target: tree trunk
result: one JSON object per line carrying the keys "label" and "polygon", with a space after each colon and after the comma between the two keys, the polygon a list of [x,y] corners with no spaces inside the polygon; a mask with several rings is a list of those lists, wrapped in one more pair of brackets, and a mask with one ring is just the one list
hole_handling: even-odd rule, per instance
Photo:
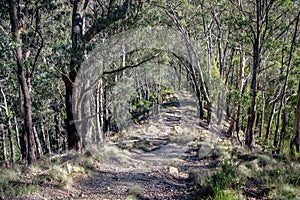
{"label": "tree trunk", "polygon": [[299,11],[295,25],[295,28],[291,44],[289,54],[285,79],[282,94],[280,100],[280,104],[278,114],[277,122],[276,126],[276,130],[274,138],[274,147],[277,148],[278,148],[278,140],[279,128],[281,113],[286,100],[286,93],[288,85],[289,77],[291,69],[291,62],[295,48],[295,45],[298,32],[298,26],[300,13]]}
{"label": "tree trunk", "polygon": [[95,101],[96,109],[96,121],[97,133],[98,133],[95,137],[95,142],[98,142],[98,140],[101,144],[103,141],[103,128],[102,130],[103,124],[103,96],[102,79],[100,79],[98,85],[97,84],[96,95],[96,103]]}
{"label": "tree trunk", "polygon": [[262,90],[262,102],[261,117],[261,122],[259,130],[259,138],[262,138],[262,134],[264,127],[264,125],[265,121],[264,123],[265,117],[265,92],[266,91]]}
{"label": "tree trunk", "polygon": [[81,141],[79,133],[78,133],[74,122],[73,109],[73,83],[72,83],[68,80],[65,79],[66,94],[65,96],[66,112],[67,118],[66,120],[67,136],[68,145],[69,149],[74,149],[79,150],[81,149],[81,145],[80,141]]}
{"label": "tree trunk", "polygon": [[257,87],[258,70],[260,66],[260,62],[261,38],[261,7],[261,2],[260,0],[256,0],[256,27],[253,46],[253,65],[252,70],[251,91],[251,95],[252,99],[251,102],[251,106],[249,110],[250,111],[248,115],[248,124],[247,131],[245,137],[245,143],[248,148],[252,149],[254,145],[255,141],[254,137],[255,133],[256,126],[257,104]]}
{"label": "tree trunk", "polygon": [[68,77],[64,76],[64,81],[66,90],[65,99],[67,119],[66,120],[68,144],[69,149],[81,150],[81,137],[76,128],[74,121],[74,111],[75,107],[74,102],[77,97],[73,92],[74,84],[82,62],[84,53],[83,33],[84,29],[84,19],[85,9],[88,3],[88,0],[75,0],[73,4],[72,25],[72,51],[70,65],[70,69]]}
{"label": "tree trunk", "polygon": [[15,127],[16,136],[17,146],[20,153],[19,156],[20,156],[20,160],[23,160],[21,150],[21,145],[19,132],[17,119],[16,115],[14,115],[14,119]]}
{"label": "tree trunk", "polygon": [[300,142],[300,78],[299,80],[298,87],[298,91],[297,95],[298,97],[296,111],[296,116],[294,126],[294,131],[293,136],[290,143],[290,151],[291,155],[295,155],[294,154],[293,146],[295,145],[297,151],[299,152]]}
{"label": "tree trunk", "polygon": [[[202,16],[201,14],[202,19],[203,29],[204,35],[206,39],[206,43],[207,55],[207,80],[209,85],[211,85],[211,62],[212,54],[211,35],[212,35],[211,31],[211,27],[208,27],[206,20],[206,17],[204,12],[202,12]],[[207,8],[204,7],[204,1],[201,2],[201,7],[202,11],[203,11]]]}
{"label": "tree trunk", "polygon": [[24,96],[20,87],[20,82],[19,85],[19,91],[20,113],[20,120],[21,134],[19,135],[20,145],[20,149],[22,160],[26,162],[27,158],[27,154],[28,150],[27,145],[27,134],[25,130],[25,119],[24,102]]}
{"label": "tree trunk", "polygon": [[[282,95],[284,96],[284,100],[283,98],[280,102],[279,109],[277,115],[276,127],[274,137],[273,144],[276,149],[278,148],[279,142],[278,138],[279,134],[280,125],[282,112],[283,108],[283,101],[285,101],[285,96],[286,95]],[[287,91],[282,91],[285,92]]]}
{"label": "tree trunk", "polygon": [[[29,87],[26,80],[24,69],[23,57],[22,52],[22,48],[21,46],[17,46],[14,50],[15,50],[15,54],[17,66],[17,75],[21,88],[24,99],[25,124],[25,132],[27,135],[27,146],[28,150],[27,155],[27,160],[28,164],[32,164],[35,158],[33,152],[33,133],[32,114],[31,99],[30,94]],[[18,44],[22,44],[19,33],[18,29],[19,19],[18,19],[16,3],[14,0],[9,0],[10,17],[11,27],[11,31],[13,35],[13,38],[14,42]]]}
{"label": "tree trunk", "polygon": [[15,162],[15,153],[14,138],[12,128],[11,121],[8,113],[6,114],[7,120],[8,133],[10,144],[10,150],[11,154],[10,161],[11,166],[13,166]]}
{"label": "tree trunk", "polygon": [[38,139],[38,134],[36,129],[34,125],[33,128],[34,137],[36,152],[36,156],[38,159],[42,157],[43,153],[39,138]]}
{"label": "tree trunk", "polygon": [[[1,136],[2,150],[2,166],[4,167],[8,167],[8,161],[7,154],[6,141],[5,132],[2,122],[0,124],[0,132],[2,135],[1,134],[2,138]],[[2,118],[2,114],[0,111],[0,118]]]}
{"label": "tree trunk", "polygon": [[275,100],[272,105],[272,108],[269,118],[266,130],[265,139],[266,142],[269,138],[269,136],[271,132],[272,124],[275,112],[276,104],[277,104],[276,101],[277,100]]}
{"label": "tree trunk", "polygon": [[191,70],[192,70],[191,76],[193,81],[194,87],[195,93],[196,91],[196,96],[198,100],[199,112],[200,112],[199,115],[200,119],[203,119],[204,115],[203,103],[202,98],[202,93],[200,87],[198,80],[197,82],[196,74],[195,70],[193,66],[191,66]]}
{"label": "tree trunk", "polygon": [[[294,133],[290,143],[290,152],[292,156],[294,154],[293,147],[295,144],[296,148],[296,149],[299,153],[300,139],[300,80],[299,78],[298,88],[298,92],[297,94],[298,98],[297,102],[296,115],[294,129]],[[297,20],[295,24],[295,30],[291,46],[290,55],[289,59],[288,66],[290,66],[291,58],[294,51],[294,46],[296,39],[298,27],[300,15],[300,12],[298,12]]]}
{"label": "tree trunk", "polygon": [[[281,128],[279,141],[278,150],[280,151],[283,144],[285,138],[287,134],[287,130],[286,129],[288,121],[288,114],[285,108],[284,107],[282,122],[282,126]],[[286,105],[283,106],[286,107]]]}
{"label": "tree trunk", "polygon": [[52,154],[51,150],[50,141],[49,132],[47,131],[45,132],[44,124],[43,124],[44,122],[42,121],[40,125],[42,134],[43,140],[45,151],[45,153],[47,153],[51,156]]}
{"label": "tree trunk", "polygon": [[[82,147],[81,142],[81,136],[76,129],[74,122],[74,101],[78,97],[73,92],[74,84],[77,74],[80,70],[81,64],[84,58],[85,46],[90,41],[99,33],[104,30],[113,23],[125,18],[127,12],[130,6],[133,5],[131,1],[127,0],[120,2],[119,6],[115,6],[114,1],[109,1],[108,12],[103,14],[102,17],[97,18],[94,21],[92,25],[86,32],[84,31],[85,17],[85,11],[90,0],[74,0],[73,4],[72,19],[72,51],[69,72],[68,76],[64,76],[64,80],[66,89],[66,93],[65,98],[67,119],[66,120],[67,131],[68,145],[69,149],[75,148],[79,151]],[[139,8],[134,11],[139,11]]]}
{"label": "tree trunk", "polygon": [[196,71],[194,67],[190,65],[188,65],[184,63],[184,67],[186,68],[187,74],[187,79],[191,79],[193,86],[194,92],[196,93],[196,97],[198,101],[199,111],[199,118],[202,120],[204,117],[204,110],[203,105],[202,92],[200,86],[200,84],[196,75]]}
{"label": "tree trunk", "polygon": [[56,149],[58,153],[62,153],[62,142],[61,133],[60,118],[60,113],[56,113],[54,116],[55,128],[55,132],[56,136],[55,141],[56,139]]}
{"label": "tree trunk", "polygon": [[[91,97],[92,93],[89,89],[84,95],[83,99],[83,103],[80,105],[79,105],[78,109],[81,109],[80,113],[81,115],[81,120],[84,120],[81,124],[80,128],[82,140],[82,143],[83,147],[87,147],[84,145],[87,145],[93,143],[93,130],[92,132],[93,123],[91,118],[88,118],[92,115],[91,112]],[[90,85],[90,81],[87,79],[84,84],[83,88],[86,90]]]}
{"label": "tree trunk", "polygon": [[[3,107],[3,108],[5,112],[5,118],[6,118],[5,122],[6,126],[6,130],[8,131],[8,135],[10,143],[10,153],[11,151],[10,160],[10,165],[13,166],[15,161],[15,155],[14,140],[13,135],[12,126],[9,114],[9,110],[6,98],[6,96],[2,88],[0,88],[3,99],[4,106]],[[0,111],[1,113],[1,109]]]}
{"label": "tree trunk", "polygon": [[[240,64],[238,72],[238,79],[236,85],[236,90],[242,93],[243,84],[244,70],[245,64],[244,45],[240,45]],[[229,135],[231,136],[234,129],[234,126],[239,118],[239,114],[240,110],[239,108],[240,104],[239,102],[237,106],[234,110],[231,119],[230,125],[227,131],[227,135]]]}

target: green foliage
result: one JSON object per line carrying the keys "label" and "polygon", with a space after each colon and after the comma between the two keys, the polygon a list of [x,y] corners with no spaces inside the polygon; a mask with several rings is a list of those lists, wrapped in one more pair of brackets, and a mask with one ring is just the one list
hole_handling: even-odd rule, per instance
{"label": "green foliage", "polygon": [[148,89],[143,87],[143,86],[136,91],[134,93],[130,98],[130,102],[132,119],[139,123],[144,120],[147,119],[149,114],[150,108],[159,102],[159,97],[163,100],[169,96],[171,95],[171,93],[175,90],[172,88],[167,88],[161,85],[153,83],[147,83],[150,85]]}
{"label": "green foliage", "polygon": [[[251,95],[249,89],[250,77],[243,93],[236,90],[237,73],[239,66],[239,55],[240,47],[244,46],[246,62],[245,67],[244,79],[252,73],[253,57],[253,39],[258,35],[262,36],[261,47],[261,63],[259,75],[258,102],[257,108],[258,112],[263,108],[261,90],[265,90],[265,119],[269,119],[271,112],[270,102],[277,96],[276,86],[282,86],[287,76],[286,71],[294,24],[288,24],[295,17],[299,9],[299,2],[290,0],[274,1],[268,16],[261,20],[261,33],[255,35],[255,8],[252,2],[243,1],[243,13],[233,1],[189,1],[185,0],[173,1],[152,0],[144,2],[143,7],[139,15],[132,18],[127,16],[125,21],[113,23],[84,47],[87,53],[93,50],[97,43],[116,33],[131,28],[149,26],[164,26],[177,29],[179,25],[185,28],[189,37],[199,39],[198,60],[206,77],[208,72],[204,66],[208,65],[207,54],[207,42],[210,37],[212,49],[211,67],[212,89],[218,88],[220,82],[226,83],[229,88],[230,103],[230,110],[238,105],[242,108],[240,125],[247,127],[247,111],[251,104]],[[9,105],[9,118],[19,117],[20,101],[18,95],[18,82],[15,71],[16,67],[13,48],[21,46],[25,55],[35,36],[35,21],[36,7],[40,8],[39,36],[31,48],[31,53],[28,58],[24,59],[24,69],[29,72],[33,69],[33,65],[38,48],[43,44],[43,48],[37,60],[35,72],[31,82],[31,89],[34,123],[37,129],[40,122],[47,124],[47,132],[51,133],[50,140],[54,134],[53,112],[60,113],[62,117],[61,121],[62,125],[66,116],[64,101],[64,85],[62,79],[68,72],[71,56],[72,44],[70,40],[72,7],[64,2],[51,0],[49,1],[25,1],[25,9],[22,10],[25,24],[25,29],[21,36],[22,44],[12,42],[7,4],[1,1],[0,22],[0,68],[1,86],[6,94]],[[236,163],[225,161],[222,165],[221,170],[210,177],[209,182],[215,189],[215,199],[235,199],[235,194],[230,191],[236,188],[244,181],[235,176],[237,172],[249,178],[254,178],[266,184],[269,194],[277,198],[294,198],[298,194],[299,180],[299,169],[292,168],[286,169],[275,160],[269,157],[259,156],[255,160],[243,162],[237,169]],[[52,182],[65,185],[71,176],[93,169],[95,160],[102,161],[107,159],[121,160],[124,152],[105,146],[103,151],[93,157],[77,156],[72,157],[79,163],[72,163],[70,158],[63,157],[55,159],[41,168],[49,170],[39,176],[41,183]],[[291,69],[286,94],[287,101],[284,109],[290,113],[286,129],[288,134],[284,140],[281,149],[281,155],[287,156],[289,148],[288,144],[294,128],[295,112],[297,84],[299,77],[300,62],[299,53],[300,42],[297,40],[291,64]],[[172,94],[173,89],[168,86],[157,91],[150,91],[147,97],[140,98],[140,93],[136,92],[130,100],[132,118],[147,117],[150,109],[158,99],[160,95],[173,100]],[[0,171],[0,187],[4,196],[4,188],[18,188],[19,191],[9,191],[17,194],[25,192],[28,186],[28,191],[35,191],[34,186],[24,184],[20,184],[20,174],[9,171]],[[86,14],[86,30],[103,16],[107,17],[105,10],[108,5],[100,6],[95,4],[95,8],[88,7]],[[157,63],[177,68],[182,60],[173,57],[167,52],[162,52],[160,56],[153,61]],[[150,51],[145,51],[126,55],[126,62],[137,61]],[[141,73],[141,79],[149,78],[155,82],[163,76],[158,72],[154,77],[149,77],[149,72],[153,71],[150,66]],[[268,141],[258,139],[258,143],[270,150],[274,150],[272,144],[273,134]],[[108,94],[112,86],[116,84],[112,78],[115,74],[103,81]],[[220,78],[220,59],[224,55],[224,76]],[[114,3],[111,8],[112,14],[118,8],[117,1],[110,1]],[[168,16],[165,11],[172,11],[173,17],[178,17],[178,22]],[[209,90],[211,101],[216,100],[216,94]],[[275,116],[270,131],[274,133],[275,125],[277,121]],[[180,73],[184,76],[189,74],[190,69]],[[199,69],[195,68],[197,81],[199,78]],[[105,104],[111,104],[110,100],[106,100]],[[263,127],[266,127],[267,120],[264,121]],[[210,32],[204,33],[208,27]],[[277,39],[278,33],[283,34]],[[275,111],[278,112],[278,103]],[[227,52],[224,52],[227,44]]]}
{"label": "green foliage", "polygon": [[292,168],[288,169],[286,173],[286,183],[289,184],[293,185],[293,186],[297,187],[299,186],[300,188],[300,175],[299,166],[298,169]]}
{"label": "green foliage", "polygon": [[32,184],[24,184],[26,185],[12,186],[15,188],[10,190],[12,191],[8,192],[13,196],[20,196],[26,194],[30,194],[38,192],[37,186]]}
{"label": "green foliage", "polygon": [[167,89],[164,89],[161,91],[161,95],[164,95],[169,94],[174,92],[174,89],[172,88],[165,88]]}
{"label": "green foliage", "polygon": [[226,160],[222,163],[221,167],[221,170],[210,177],[209,183],[215,188],[215,187],[221,190],[232,188],[234,189],[237,188],[243,184],[243,179],[241,178],[237,178],[236,175],[236,165],[227,160]]}
{"label": "green foliage", "polygon": [[[275,159],[269,155],[260,154],[254,159],[250,161],[239,161],[240,163],[236,175],[237,177],[241,176],[246,177],[248,181],[250,181],[260,189],[265,192],[267,196],[273,199],[294,199],[300,195],[299,185],[300,181],[299,176],[299,164],[294,163],[288,164],[280,160]],[[248,156],[242,156],[246,158]],[[289,165],[289,167],[286,166]]]}
{"label": "green foliage", "polygon": [[67,169],[58,165],[52,165],[54,166],[50,166],[50,168],[47,174],[43,175],[42,178],[43,180],[43,176],[46,176],[46,179],[51,182],[58,183],[60,185],[64,185],[68,182]]}
{"label": "green foliage", "polygon": [[242,199],[239,195],[234,192],[236,191],[228,190],[221,190],[218,186],[214,188],[214,197],[209,199],[218,200],[240,200]]}

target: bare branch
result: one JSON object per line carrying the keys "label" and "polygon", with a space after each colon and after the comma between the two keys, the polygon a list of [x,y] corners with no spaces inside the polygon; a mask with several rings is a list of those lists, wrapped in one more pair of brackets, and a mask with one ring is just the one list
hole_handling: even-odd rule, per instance
{"label": "bare branch", "polygon": [[104,70],[103,75],[116,73],[119,72],[123,71],[127,69],[130,69],[135,68],[149,61],[158,56],[161,52],[160,50],[159,52],[144,60],[136,64],[132,65],[125,66],[114,70],[109,71],[105,71]]}

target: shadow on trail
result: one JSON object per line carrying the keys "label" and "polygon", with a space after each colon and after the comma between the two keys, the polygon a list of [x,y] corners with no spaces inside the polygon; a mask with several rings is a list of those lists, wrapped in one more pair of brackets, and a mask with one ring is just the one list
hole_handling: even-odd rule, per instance
{"label": "shadow on trail", "polygon": [[81,190],[84,191],[90,191],[82,194],[91,198],[96,194],[94,193],[102,194],[104,199],[111,199],[112,197],[115,199],[125,199],[132,195],[142,200],[165,199],[191,199],[189,188],[192,186],[187,183],[187,180],[181,178],[177,178],[169,174],[165,171],[157,170],[158,171],[140,172],[134,172],[136,171],[125,172],[100,171],[91,178],[81,182],[82,187]]}

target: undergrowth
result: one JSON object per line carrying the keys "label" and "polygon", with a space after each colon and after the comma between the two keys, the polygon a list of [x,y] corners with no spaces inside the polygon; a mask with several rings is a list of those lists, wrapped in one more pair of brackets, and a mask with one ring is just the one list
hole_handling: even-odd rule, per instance
{"label": "undergrowth", "polygon": [[[219,167],[204,176],[203,170],[192,170],[193,175],[196,186],[195,190],[201,191],[196,198],[199,199],[215,199],[219,200],[234,199],[245,199],[248,197],[259,199],[265,198],[270,199],[299,199],[300,195],[300,165],[296,162],[290,162],[280,159],[274,158],[271,154],[263,153],[252,153],[241,150],[243,151],[234,152],[231,157],[219,162]],[[213,192],[206,192],[211,190]]]}
{"label": "undergrowth", "polygon": [[84,174],[89,172],[93,167],[93,160],[87,156],[83,154],[78,154],[69,152],[71,153],[60,156],[48,157],[38,161],[34,164],[30,166],[17,165],[12,169],[0,169],[0,199],[8,199],[24,195],[38,192],[39,186],[48,183],[55,185],[58,187],[68,189],[69,186],[73,177],[79,174]]}
{"label": "undergrowth", "polygon": [[34,184],[26,182],[22,179],[22,176],[20,170],[5,169],[1,169],[0,172],[0,199],[8,199],[12,196],[16,196],[20,195],[33,193],[37,191],[37,188]]}
{"label": "undergrowth", "polygon": [[[71,151],[61,155],[55,155],[51,157],[44,156],[42,159],[37,161],[32,166],[17,165],[12,169],[0,169],[0,199],[9,199],[18,196],[38,192],[39,186],[46,184],[50,184],[63,189],[69,189],[72,185],[72,180],[77,176],[91,173],[95,168],[96,163],[107,161],[124,162],[131,162],[126,158],[129,152],[113,146],[105,145],[90,148],[81,153]],[[137,195],[138,189],[134,188],[131,195]]]}

